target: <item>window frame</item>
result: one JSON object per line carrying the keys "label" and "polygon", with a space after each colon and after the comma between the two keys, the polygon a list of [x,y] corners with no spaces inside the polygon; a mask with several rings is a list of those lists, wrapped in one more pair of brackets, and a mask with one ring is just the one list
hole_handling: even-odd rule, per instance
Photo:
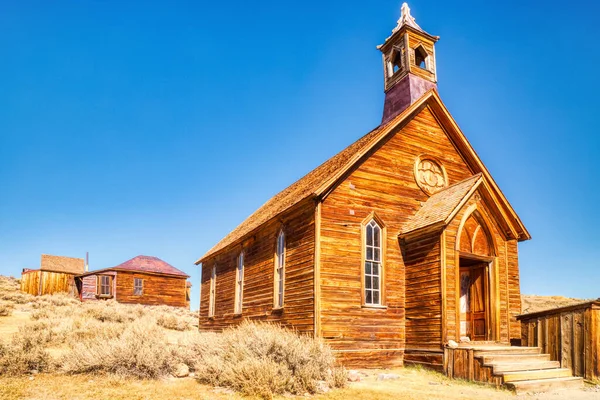
{"label": "window frame", "polygon": [[216,302],[216,275],[217,265],[215,264],[211,270],[211,274],[209,288],[209,295],[208,314],[208,318],[214,318],[215,314]]}
{"label": "window frame", "polygon": [[[97,292],[96,294],[98,298],[109,298],[113,297],[113,276],[109,275],[101,274],[102,275],[97,275]],[[105,287],[109,288],[108,289],[108,293],[103,293],[103,288]],[[108,281],[109,282],[105,284],[104,285],[103,280],[105,277]]]}
{"label": "window frame", "polygon": [[[274,263],[274,275],[273,298],[273,309],[282,309],[285,305],[285,273],[287,257],[287,247],[285,230],[282,227],[278,232],[275,242]],[[281,254],[280,252],[280,238],[282,241]]]}
{"label": "window frame", "polygon": [[243,294],[244,286],[245,264],[245,253],[243,249],[236,259],[235,289],[234,306],[234,315],[241,315],[243,311]]}
{"label": "window frame", "polygon": [[[375,213],[371,213],[361,224],[361,306],[367,308],[387,308],[386,303],[386,295],[385,286],[387,242],[387,230],[385,225],[379,217]],[[374,261],[367,260],[367,226],[373,221],[376,223],[380,230],[380,244],[379,277],[379,303],[367,303],[366,294],[366,274],[365,267],[367,261],[372,262]]]}
{"label": "window frame", "polygon": [[[144,282],[143,278],[134,277],[133,294],[136,296],[143,296],[144,292]],[[136,291],[139,287],[139,293],[136,292]],[[139,281],[140,285],[136,285]]]}

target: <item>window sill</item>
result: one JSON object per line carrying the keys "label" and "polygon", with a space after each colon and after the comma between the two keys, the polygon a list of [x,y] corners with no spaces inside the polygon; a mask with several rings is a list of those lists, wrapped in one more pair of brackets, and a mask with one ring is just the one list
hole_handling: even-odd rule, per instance
{"label": "window sill", "polygon": [[376,305],[364,304],[360,307],[362,308],[371,309],[380,309],[384,310],[388,309],[388,307],[384,305]]}
{"label": "window sill", "polygon": [[114,297],[111,295],[96,295],[97,298],[102,299],[109,299]]}
{"label": "window sill", "polygon": [[242,312],[238,312],[240,313],[235,313],[233,314],[233,318],[241,318],[242,316]]}
{"label": "window sill", "polygon": [[213,321],[215,320],[215,317],[213,316],[208,316],[208,318],[207,316],[208,320]]}
{"label": "window sill", "polygon": [[284,309],[284,306],[280,306],[282,307],[273,307],[272,312],[273,313],[283,313]]}

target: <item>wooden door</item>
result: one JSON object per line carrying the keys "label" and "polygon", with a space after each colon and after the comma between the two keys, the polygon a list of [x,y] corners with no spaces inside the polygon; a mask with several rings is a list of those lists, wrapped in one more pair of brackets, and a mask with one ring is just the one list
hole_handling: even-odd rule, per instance
{"label": "wooden door", "polygon": [[482,341],[487,340],[487,317],[486,313],[487,307],[487,293],[486,264],[480,264],[472,266],[460,268],[460,337],[467,337],[472,341]]}
{"label": "wooden door", "polygon": [[470,274],[471,283],[470,287],[471,293],[471,325],[472,329],[471,336],[471,340],[486,340],[486,302],[485,295],[486,291],[485,278],[485,266],[481,266],[477,267],[471,267]]}

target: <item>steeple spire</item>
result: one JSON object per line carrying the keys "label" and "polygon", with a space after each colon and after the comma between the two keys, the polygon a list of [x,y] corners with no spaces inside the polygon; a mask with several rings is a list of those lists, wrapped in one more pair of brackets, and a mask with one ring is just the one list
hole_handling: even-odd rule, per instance
{"label": "steeple spire", "polygon": [[431,35],[424,31],[416,22],[407,3],[403,3],[401,9],[401,15],[390,37],[378,48],[383,54],[385,91],[386,95],[384,107],[383,123],[390,120],[416,101],[429,90],[437,87],[436,63],[434,46],[439,38]]}
{"label": "steeple spire", "polygon": [[420,26],[416,23],[415,18],[411,16],[409,5],[404,1],[401,8],[401,16],[397,22],[397,26],[394,28],[393,33],[399,30],[402,26],[406,25],[418,30],[423,31]]}

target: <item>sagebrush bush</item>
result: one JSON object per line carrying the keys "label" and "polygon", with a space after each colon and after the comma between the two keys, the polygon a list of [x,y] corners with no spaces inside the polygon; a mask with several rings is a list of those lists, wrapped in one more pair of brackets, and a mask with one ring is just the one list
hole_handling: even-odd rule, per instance
{"label": "sagebrush bush", "polygon": [[66,373],[74,374],[83,373],[110,373],[124,377],[147,378],[157,378],[165,376],[172,372],[176,366],[177,360],[162,331],[150,320],[144,318],[127,325],[121,334],[113,338],[92,337],[74,344],[70,353],[60,360],[61,370]]}
{"label": "sagebrush bush", "polygon": [[210,345],[201,338],[197,344],[190,346],[198,349],[195,367],[198,377],[201,382],[228,387],[248,395],[257,395],[263,397],[270,397],[274,394],[292,393],[301,395],[307,392],[312,393],[318,392],[321,383],[331,387],[339,387],[345,384],[345,371],[336,365],[332,350],[320,340],[301,335],[274,324],[244,322],[239,327],[225,330],[222,334],[212,336]]}
{"label": "sagebrush bush", "polygon": [[160,313],[156,319],[156,323],[163,328],[172,330],[183,331],[191,329],[192,327],[188,320],[182,317],[179,317],[175,315],[164,313]]}
{"label": "sagebrush bush", "polygon": [[14,305],[10,303],[6,302],[1,302],[0,300],[0,317],[4,317],[9,316],[11,315],[14,309]]}
{"label": "sagebrush bush", "polygon": [[20,375],[32,372],[34,370],[41,372],[49,371],[51,364],[50,358],[44,347],[46,339],[40,331],[29,329],[21,329],[13,337],[11,343],[7,345],[0,344],[0,375]]}

